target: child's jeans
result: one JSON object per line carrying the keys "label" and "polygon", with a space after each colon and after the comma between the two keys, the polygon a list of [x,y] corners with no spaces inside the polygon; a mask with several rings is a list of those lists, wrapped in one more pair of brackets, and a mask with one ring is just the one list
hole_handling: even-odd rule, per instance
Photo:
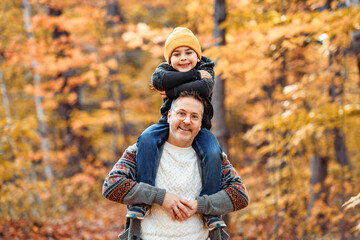
{"label": "child's jeans", "polygon": [[[168,138],[169,130],[169,123],[161,122],[152,125],[145,130],[138,139],[137,143],[136,164],[136,168],[137,182],[143,182],[155,186],[155,180],[158,164],[160,151],[159,150]],[[215,136],[206,128],[201,128],[201,129],[195,138],[192,145],[195,150],[201,159],[202,181],[202,189],[200,195],[210,195],[218,192],[221,188],[221,178],[222,150]]]}
{"label": "child's jeans", "polygon": [[[137,143],[136,164],[136,168],[137,182],[143,182],[155,186],[155,178],[161,151],[159,151],[162,146],[168,138],[169,132],[169,124],[165,122],[159,122],[159,123],[152,125],[145,130],[138,139]],[[199,156],[201,160],[202,180],[202,189],[199,195],[210,195],[216,193],[221,189],[222,161],[222,150],[215,136],[206,128],[201,128],[194,140],[192,146]],[[138,212],[142,212],[146,209],[141,207],[141,205],[137,205],[133,210],[131,206],[129,206],[130,215],[139,215]],[[214,216],[204,216],[207,223],[209,223],[218,218]],[[206,218],[210,218],[210,221]]]}

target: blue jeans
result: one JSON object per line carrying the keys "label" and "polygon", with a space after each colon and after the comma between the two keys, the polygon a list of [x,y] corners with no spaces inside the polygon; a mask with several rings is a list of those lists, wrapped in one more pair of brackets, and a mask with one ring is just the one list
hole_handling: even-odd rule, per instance
{"label": "blue jeans", "polygon": [[[160,158],[159,154],[161,154],[159,150],[168,138],[169,132],[169,124],[165,122],[159,122],[148,127],[137,140],[136,169],[137,177],[137,182],[143,182],[155,186],[155,179]],[[215,136],[206,128],[201,128],[198,134],[195,138],[192,145],[201,160],[202,182],[202,189],[200,195],[209,195],[218,192],[221,188],[221,177],[222,173],[221,169],[222,163],[222,150]]]}

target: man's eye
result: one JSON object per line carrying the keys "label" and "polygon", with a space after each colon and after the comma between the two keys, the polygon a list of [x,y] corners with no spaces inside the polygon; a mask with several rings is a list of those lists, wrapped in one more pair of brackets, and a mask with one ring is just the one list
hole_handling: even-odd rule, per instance
{"label": "man's eye", "polygon": [[179,117],[180,116],[184,116],[186,114],[183,112],[178,112]]}
{"label": "man's eye", "polygon": [[196,115],[194,115],[193,114],[192,119],[197,120],[200,118]]}

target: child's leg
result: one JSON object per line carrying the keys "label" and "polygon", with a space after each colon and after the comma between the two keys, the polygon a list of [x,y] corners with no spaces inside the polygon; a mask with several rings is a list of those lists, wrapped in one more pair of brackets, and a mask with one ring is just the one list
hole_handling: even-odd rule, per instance
{"label": "child's leg", "polygon": [[221,167],[222,163],[222,150],[216,138],[209,130],[205,128],[201,128],[198,134],[194,140],[193,146],[195,150],[199,155],[201,159],[202,177],[203,186],[200,195],[208,195],[213,194],[217,192],[221,189],[221,179],[222,171]]}
{"label": "child's leg", "polygon": [[[137,141],[136,166],[136,178],[137,182],[142,182],[150,184],[153,186],[155,185],[155,174],[157,165],[158,157],[158,151],[160,146],[167,140],[168,136],[168,123],[164,122],[154,124],[147,128],[140,136]],[[149,206],[145,205],[140,204],[136,205],[127,205],[128,211],[126,217],[129,218],[140,219],[140,220],[144,218]]]}
{"label": "child's leg", "polygon": [[155,176],[158,158],[159,147],[167,140],[169,132],[169,125],[165,121],[160,123],[154,124],[147,128],[140,136],[137,141],[137,147],[138,147],[136,155],[136,178],[137,182],[142,182],[147,183],[153,186],[155,185]]}
{"label": "child's leg", "polygon": [[[222,150],[216,138],[207,128],[202,128],[194,140],[193,146],[195,150],[199,155],[201,159],[202,175],[203,186],[200,195],[209,195],[213,194],[217,192],[221,189],[222,161]],[[210,231],[218,228],[222,228],[226,227],[225,222],[218,216],[204,215],[204,220]]]}
{"label": "child's leg", "polygon": [[141,220],[145,218],[146,213],[148,210],[149,209],[147,205],[139,204],[137,205],[127,205],[127,209],[128,209],[126,216],[128,218],[132,218]]}

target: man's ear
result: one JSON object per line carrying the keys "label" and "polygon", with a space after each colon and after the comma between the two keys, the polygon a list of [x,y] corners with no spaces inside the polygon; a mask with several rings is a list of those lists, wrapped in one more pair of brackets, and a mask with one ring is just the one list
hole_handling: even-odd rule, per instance
{"label": "man's ear", "polygon": [[171,114],[171,110],[169,110],[168,113],[167,118],[167,122],[170,123],[169,121]]}

